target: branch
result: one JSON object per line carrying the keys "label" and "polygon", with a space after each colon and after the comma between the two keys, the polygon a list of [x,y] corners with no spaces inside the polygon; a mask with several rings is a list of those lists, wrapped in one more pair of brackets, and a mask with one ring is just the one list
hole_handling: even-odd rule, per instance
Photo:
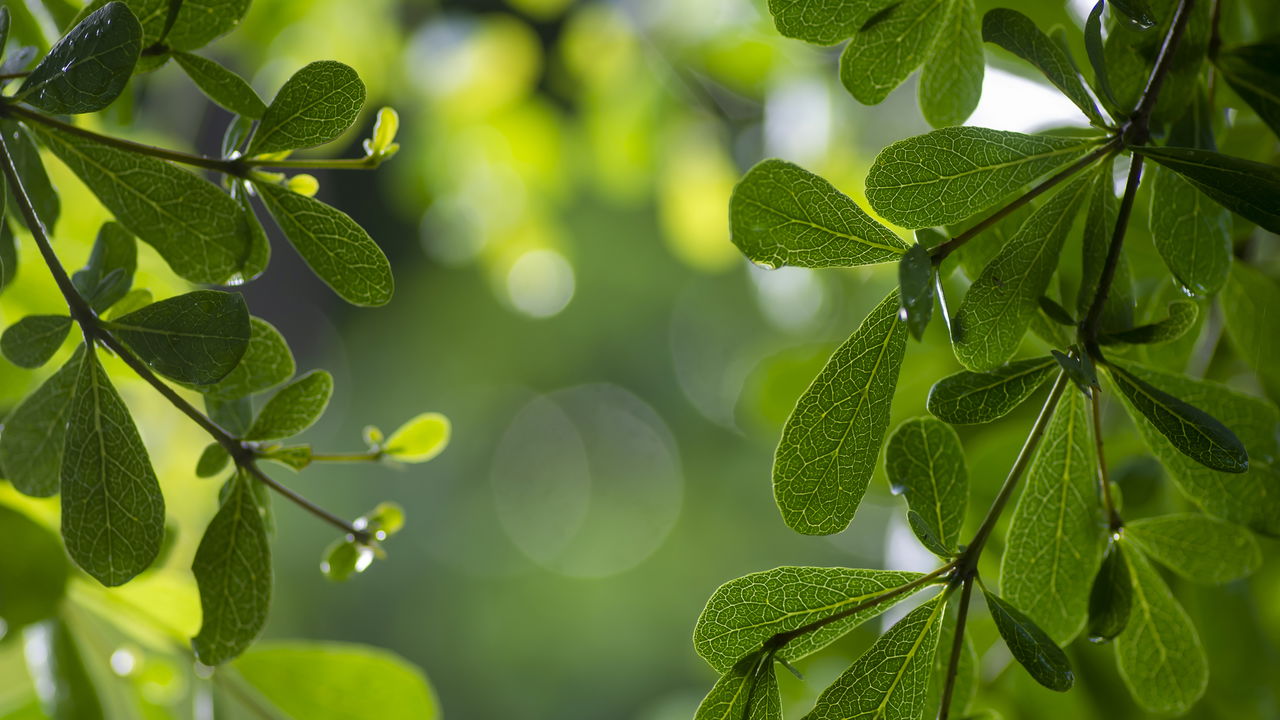
{"label": "branch", "polygon": [[937,720],[948,720],[951,703],[958,671],[958,665],[963,648],[963,643],[973,583],[973,577],[964,578],[956,628],[950,655],[945,683],[941,699],[940,713]]}

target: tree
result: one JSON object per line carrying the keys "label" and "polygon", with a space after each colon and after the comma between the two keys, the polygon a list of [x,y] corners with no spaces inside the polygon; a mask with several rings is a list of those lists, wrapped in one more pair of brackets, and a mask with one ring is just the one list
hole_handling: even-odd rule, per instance
{"label": "tree", "polygon": [[[1243,297],[1275,297],[1276,286],[1246,263],[1252,228],[1280,233],[1280,170],[1216,150],[1233,131],[1222,122],[1223,84],[1277,133],[1275,41],[1223,48],[1218,28],[1224,12],[1250,13],[1251,3],[1098,1],[1080,38],[1092,72],[1085,83],[1064,34],[1048,35],[1017,10],[993,9],[978,19],[972,2],[769,1],[780,33],[822,46],[849,40],[840,57],[840,80],[859,102],[877,104],[921,65],[919,104],[935,131],[884,147],[866,175],[867,201],[883,219],[916,233],[910,245],[819,176],[779,159],[760,162],[737,185],[729,208],[734,244],[760,266],[841,267],[898,262],[900,286],[871,311],[799,399],[783,431],[773,466],[773,492],[785,523],[800,534],[823,535],[841,531],[853,520],[881,452],[893,491],[905,497],[910,528],[940,564],[929,573],[784,566],[729,581],[713,594],[695,627],[695,649],[721,676],[698,710],[697,718],[781,718],[774,664],[791,665],[915,593],[930,595],[889,629],[821,694],[807,719],[969,717],[976,692],[976,664],[966,631],[976,586],[1011,655],[1044,687],[1067,692],[1075,681],[1064,647],[1080,635],[1114,644],[1119,674],[1138,705],[1149,712],[1184,713],[1204,694],[1210,670],[1196,629],[1155,568],[1157,562],[1195,582],[1218,584],[1249,575],[1262,561],[1255,536],[1280,533],[1273,458],[1277,412],[1272,403],[1141,362],[1146,347],[1177,341],[1197,324],[1206,298],[1219,294],[1228,331],[1268,392],[1275,390],[1260,317],[1241,303]],[[1080,109],[1091,128],[1033,135],[958,126],[976,107],[982,88],[984,40],[1030,64]],[[1109,475],[1102,407],[1103,394],[1118,398],[1180,491],[1203,512],[1126,519]],[[1005,480],[975,533],[962,535],[970,482],[956,425],[994,422],[1048,385],[1052,386]],[[889,412],[909,336],[923,337],[936,303],[963,372],[940,379],[928,394],[930,416],[909,420],[889,434]],[[1124,243],[1140,189],[1150,194],[1150,227],[1169,275],[1193,299],[1173,299],[1164,316],[1140,322],[1134,313],[1163,301],[1132,278]],[[997,588],[982,575],[991,539],[1021,484],[1025,485],[1005,534]],[[1029,330],[1054,349],[1042,358],[1014,357]],[[971,282],[957,305],[946,301],[958,267]],[[1123,168],[1123,191],[1115,196],[1115,167]]]}
{"label": "tree", "polygon": [[[133,288],[138,239],[155,249],[178,277],[193,284],[231,286],[254,280],[268,264],[270,248],[251,198],[257,198],[310,268],[344,300],[359,306],[382,306],[394,291],[389,262],[368,234],[344,212],[313,198],[318,184],[305,168],[374,169],[396,153],[397,113],[383,107],[360,159],[291,159],[292,151],[328,144],[355,124],[365,100],[364,84],[352,69],[336,61],[313,62],[297,71],[267,104],[235,72],[194,52],[236,26],[249,2],[193,3],[133,0],[88,4],[47,3],[47,9],[67,30],[48,48],[32,9],[21,3],[0,8],[1,83],[17,88],[0,98],[0,168],[9,208],[0,225],[0,291],[12,281],[20,255],[17,240],[26,231],[39,259],[32,271],[52,274],[66,312],[26,316],[3,331],[0,349],[15,366],[37,369],[62,354],[63,364],[9,414],[0,437],[0,472],[18,492],[36,498],[59,495],[61,542],[38,519],[8,507],[0,508],[0,528],[26,555],[0,560],[0,612],[8,635],[22,630],[31,672],[49,689],[42,710],[54,718],[113,717],[145,711],[149,703],[135,688],[105,689],[82,660],[82,648],[119,635],[158,645],[164,656],[194,658],[214,672],[221,702],[298,717],[352,717],[376,702],[385,717],[420,718],[436,714],[435,700],[419,671],[389,653],[354,646],[276,643],[249,651],[267,618],[272,590],[272,491],[339,530],[342,534],[327,551],[321,568],[335,581],[364,570],[405,522],[399,506],[385,502],[351,522],[316,505],[264,472],[259,463],[270,461],[301,471],[316,462],[425,463],[445,448],[451,427],[442,415],[424,412],[385,437],[376,427],[365,430],[366,450],[354,453],[321,453],[304,444],[283,444],[315,423],[327,406],[334,382],[324,369],[298,374],[287,342],[270,324],[252,315],[235,291],[200,289],[155,301],[147,288]],[[141,584],[164,597],[163,578],[148,574],[172,543],[160,484],[130,411],[111,379],[122,372],[134,373],[213,441],[194,462],[198,476],[224,478],[217,511],[203,533],[193,564],[201,610],[198,631],[170,625],[184,604],[171,594],[168,617],[153,598],[143,608],[97,588]],[[160,148],[101,133],[66,117],[108,112],[137,76],[174,60],[209,99],[234,113],[218,157]],[[69,168],[115,217],[100,229],[86,266],[68,275],[51,239],[63,208],[45,170],[42,148]],[[69,354],[61,351],[73,329],[81,340]]]}

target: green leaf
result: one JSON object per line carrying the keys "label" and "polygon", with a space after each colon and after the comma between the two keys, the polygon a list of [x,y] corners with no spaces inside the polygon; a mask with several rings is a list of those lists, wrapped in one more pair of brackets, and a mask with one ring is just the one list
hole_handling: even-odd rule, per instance
{"label": "green leaf", "polygon": [[1101,339],[1102,344],[1118,343],[1143,344],[1157,344],[1171,342],[1180,338],[1195,325],[1199,315],[1199,309],[1195,302],[1188,300],[1177,300],[1168,304],[1168,316],[1163,320],[1117,332],[1105,334]]}
{"label": "green leaf", "polygon": [[1060,692],[1068,691],[1074,685],[1074,675],[1066,655],[1050,637],[1028,617],[1011,604],[984,589],[984,595],[990,613],[1000,634],[1013,656],[1036,681],[1045,687]]}
{"label": "green leaf", "polygon": [[952,424],[973,424],[991,422],[1009,413],[1027,399],[1051,377],[1055,374],[1058,364],[1050,357],[1014,361],[988,372],[961,372],[944,378],[933,385],[927,398],[927,408],[935,417]]}
{"label": "green leaf", "polygon": [[1128,626],[1115,640],[1118,669],[1133,698],[1143,709],[1154,713],[1177,714],[1185,712],[1204,694],[1208,680],[1207,658],[1195,628],[1186,612],[1173,596],[1159,574],[1141,552],[1125,552],[1134,580],[1132,610]]}
{"label": "green leaf", "polygon": [[106,222],[100,228],[86,266],[73,275],[72,280],[77,290],[96,312],[102,313],[119,301],[129,292],[137,265],[136,240],[123,226],[115,222]]}
{"label": "green leaf", "polygon": [[[885,454],[885,470],[893,492],[904,496],[918,521],[912,523],[918,537],[928,545],[927,537],[935,539],[942,547],[930,547],[932,551],[945,557],[955,552],[968,501],[969,479],[962,447],[955,431],[943,422],[926,417],[908,420],[899,426],[890,437]],[[919,522],[926,532],[922,534],[914,525]]]}
{"label": "green leaf", "polygon": [[[736,663],[774,636],[851,609],[920,577],[919,573],[822,567],[780,567],[731,580],[719,587],[708,601],[694,628],[694,644],[698,654],[720,673],[730,672]],[[830,644],[864,622],[878,615],[908,595],[898,596],[794,638],[778,652],[780,658],[794,662]]]}
{"label": "green leaf", "polygon": [[254,421],[254,404],[251,397],[244,396],[236,398],[225,399],[210,395],[205,395],[204,402],[208,416],[217,424],[234,436],[241,436],[248,431]]}
{"label": "green leaf", "polygon": [[6,358],[19,367],[28,368],[37,368],[45,364],[61,346],[69,334],[72,323],[71,317],[59,315],[31,315],[8,327],[0,338],[0,350]]}
{"label": "green leaf", "polygon": [[106,324],[107,328],[158,372],[181,382],[197,384],[211,384],[223,379],[239,364],[246,351],[250,336],[250,317],[242,295],[208,290],[200,290],[153,303]]}
{"label": "green leaf", "polygon": [[1137,377],[1122,366],[1112,363],[1110,377],[1133,408],[1139,411],[1179,451],[1208,468],[1231,473],[1244,473],[1248,468],[1248,455],[1244,446],[1232,431],[1207,413]]}
{"label": "green leaf", "polygon": [[302,432],[318,420],[326,408],[333,389],[332,375],[323,370],[313,370],[301,376],[279,390],[265,405],[244,437],[247,440],[268,440],[290,437]]}
{"label": "green leaf", "polygon": [[31,72],[17,92],[16,97],[44,111],[56,114],[70,114],[94,112],[105,108],[120,95],[131,76],[141,49],[141,25],[123,2],[111,2],[89,15],[60,40]]}
{"label": "green leaf", "polygon": [[274,387],[290,379],[296,371],[295,361],[288,344],[275,327],[261,318],[251,317],[248,345],[238,364],[217,383],[199,388],[205,395],[227,400],[251,395]]}
{"label": "green leaf", "polygon": [[806,720],[844,720],[880,718],[887,720],[914,720],[919,717],[926,701],[944,611],[946,604],[940,595],[914,609],[882,636],[826,689],[821,693]]}
{"label": "green leaf", "polygon": [[333,582],[345,582],[353,575],[364,571],[372,560],[372,549],[356,542],[349,535],[333,542],[326,549],[324,557],[320,565],[321,572],[329,580]]}
{"label": "green leaf", "polygon": [[406,422],[393,432],[383,445],[383,451],[386,456],[398,461],[408,463],[421,463],[433,459],[447,446],[451,432],[451,425],[446,417],[438,413],[429,412],[420,414]]}
{"label": "green leaf", "polygon": [[800,2],[793,0],[769,0],[768,5],[778,31],[782,36],[822,45],[834,45],[854,35],[865,21],[885,4],[876,0],[804,0]]}
{"label": "green leaf", "polygon": [[1079,208],[1092,185],[1092,178],[1087,175],[1072,181],[1053,195],[1035,211],[988,265],[969,289],[953,319],[953,348],[959,362],[969,370],[989,371],[1006,362],[1016,351],[1038,308],[1038,299],[1043,295],[1058,264],[1063,246]]}
{"label": "green leaf", "polygon": [[191,641],[197,657],[205,665],[219,665],[243,653],[262,630],[268,615],[272,591],[272,567],[268,537],[250,485],[256,480],[238,472],[228,482],[218,511],[206,529],[193,561],[192,570],[199,588],[203,619],[199,634]]}
{"label": "green leaf", "polygon": [[298,473],[310,465],[313,459],[313,453],[310,445],[302,445],[284,446],[270,450],[262,457],[286,466]]}
{"label": "green leaf", "polygon": [[195,474],[200,478],[209,478],[220,474],[227,466],[231,459],[225,448],[221,444],[214,442],[206,446],[197,463]]}
{"label": "green leaf", "polygon": [[[0,120],[0,131],[22,183],[40,221],[49,232],[53,231],[60,214],[60,199],[49,178],[40,156],[39,150],[30,134],[23,126],[12,120]],[[13,207],[17,207],[10,188],[9,200]],[[15,213],[25,226],[26,218],[20,213]]]}
{"label": "green leaf", "polygon": [[265,204],[287,238],[313,271],[343,299],[353,304],[363,306],[378,306],[388,303],[395,288],[390,266],[381,250],[365,231],[347,215],[321,202],[276,185],[255,183]]}
{"label": "green leaf", "polygon": [[172,26],[164,37],[165,42],[169,47],[182,51],[188,51],[198,49],[233,29],[245,15],[250,5],[250,0],[182,0]]}
{"label": "green leaf", "polygon": [[904,255],[899,263],[899,281],[901,301],[900,316],[907,323],[912,335],[918,340],[922,339],[932,314],[934,298],[934,268],[928,251],[922,244],[916,244]]}
{"label": "green leaf", "polygon": [[1280,363],[1275,362],[1280,356],[1280,317],[1274,313],[1280,312],[1280,285],[1259,270],[1245,263],[1233,263],[1229,279],[1220,297],[1225,328],[1236,355],[1254,370],[1269,396],[1274,399],[1280,398]]}
{"label": "green leaf", "polygon": [[253,689],[288,717],[312,720],[346,720],[368,716],[372,708],[380,720],[438,720],[440,710],[433,691],[420,670],[396,654],[380,649],[349,644],[301,642],[261,642],[231,665]]}
{"label": "green leaf", "polygon": [[1223,77],[1231,87],[1258,115],[1272,130],[1276,135],[1280,136],[1280,73],[1276,72],[1280,65],[1280,54],[1275,41],[1236,47],[1220,52],[1214,60]]}
{"label": "green leaf", "polygon": [[1105,48],[1102,37],[1102,14],[1106,5],[1106,0],[1098,0],[1087,17],[1084,30],[1086,53],[1094,73],[1094,81],[1093,86],[1097,91],[1098,96],[1113,117],[1121,117],[1120,107],[1115,98],[1110,83],[1106,62]]}
{"label": "green leaf", "polygon": [[1128,563],[1119,542],[1111,542],[1099,570],[1093,582],[1089,598],[1088,638],[1093,642],[1107,642],[1113,640],[1127,627],[1131,613],[1133,598],[1133,583]]}
{"label": "green leaf", "polygon": [[932,127],[944,127],[962,124],[976,108],[980,98],[985,68],[982,40],[973,0],[956,0],[952,4],[947,21],[940,33],[934,47],[932,56],[925,62],[918,86],[918,101],[923,115]]}
{"label": "green leaf", "polygon": [[59,616],[27,629],[24,636],[28,649],[29,668],[36,683],[56,690],[41,697],[42,716],[54,720],[102,720],[106,717],[101,699],[85,662],[79,641],[63,617]]}
{"label": "green leaf", "polygon": [[78,367],[74,395],[69,412],[61,474],[62,532],[67,550],[74,562],[105,586],[121,585],[149,566],[159,552],[164,533],[164,499],[146,450],[128,411],[99,362],[95,351],[90,347]]}
{"label": "green leaf", "polygon": [[269,239],[250,202],[248,184],[236,183],[233,193],[244,214],[248,230],[248,255],[236,279],[246,283],[262,274],[268,266],[271,254],[271,247]]}
{"label": "green leaf", "polygon": [[7,634],[12,634],[24,626],[54,616],[65,594],[70,567],[56,534],[18,511],[0,505],[0,536],[12,551],[0,554],[0,614],[6,625]]}
{"label": "green leaf", "polygon": [[1261,552],[1252,534],[1240,526],[1206,515],[1187,513],[1145,518],[1128,522],[1124,530],[1125,538],[1139,547],[1148,555],[1178,574],[1194,582],[1209,584],[1222,584],[1246,577],[1254,572],[1261,563]]}
{"label": "green leaf", "polygon": [[1034,66],[1087,116],[1092,124],[1105,127],[1106,122],[1081,81],[1073,62],[1064,49],[1039,30],[1034,21],[1017,11],[1005,8],[997,8],[987,12],[983,17],[982,34],[984,40],[996,44]]}
{"label": "green leaf", "polygon": [[258,129],[250,143],[247,155],[254,155],[312,147],[332,141],[353,124],[365,100],[365,86],[353,69],[337,61],[320,61],[308,64],[293,75],[281,88],[263,115]]}
{"label": "green leaf", "polygon": [[[1076,305],[1079,316],[1084,318],[1090,309],[1101,278],[1118,217],[1118,203],[1114,189],[1112,158],[1108,158],[1099,166],[1090,195],[1082,242],[1081,279]],[[1106,330],[1133,327],[1134,301],[1131,272],[1123,246],[1103,308],[1100,320],[1101,327]]]}
{"label": "green leaf", "polygon": [[191,282],[221,284],[233,277],[244,266],[249,250],[248,226],[238,204],[214,184],[163,161],[114,148],[42,126],[35,126],[42,140],[89,188],[123,226],[156,249],[177,274]]}
{"label": "green leaf", "polygon": [[902,0],[894,3],[877,2],[877,11],[862,22],[841,55],[840,78],[847,90],[861,103],[871,105],[880,103],[929,56],[949,14],[951,0]]}
{"label": "green leaf", "polygon": [[907,245],[894,233],[873,220],[851,199],[822,178],[788,162],[771,158],[754,166],[735,187],[730,202],[731,241],[753,262],[769,269],[790,265],[804,267],[844,267],[897,261],[907,250]]}
{"label": "green leaf", "polygon": [[772,658],[763,652],[757,652],[745,657],[719,679],[698,707],[694,720],[782,720],[781,702]]}
{"label": "green leaf", "polygon": [[1277,438],[1280,427],[1280,411],[1271,403],[1239,393],[1218,383],[1201,381],[1129,363],[1128,370],[1146,382],[1184,401],[1209,412],[1235,431],[1245,446],[1255,457],[1248,472],[1242,474],[1221,472],[1209,469],[1178,451],[1145,416],[1136,412],[1126,397],[1126,406],[1148,447],[1168,470],[1171,478],[1183,493],[1208,513],[1268,535],[1280,536],[1280,493],[1274,491],[1280,481],[1280,471],[1257,458],[1280,458],[1280,443]]}
{"label": "green leaf", "polygon": [[24,400],[8,417],[0,434],[0,464],[4,469],[5,476],[20,493],[36,497],[48,497],[58,493],[68,417],[83,355],[83,345],[65,364]]}
{"label": "green leaf", "polygon": [[172,56],[196,85],[209,99],[231,112],[242,116],[256,119],[261,118],[266,111],[266,105],[248,83],[238,75],[215,61],[185,52],[177,52]]}
{"label": "green leaf", "polygon": [[872,474],[888,426],[890,409],[906,344],[906,325],[898,320],[899,299],[896,289],[873,309],[845,343],[840,346],[801,398],[787,421],[775,455],[773,477],[775,498],[788,527],[805,534],[830,534],[843,530],[852,520]]}
{"label": "green leaf", "polygon": [[1219,291],[1225,282],[1232,264],[1231,217],[1226,209],[1212,201],[1189,181],[1164,168],[1152,167],[1153,173],[1149,222],[1153,241],[1166,265],[1180,284],[1197,295],[1211,295]]}
{"label": "green leaf", "polygon": [[7,221],[0,215],[0,293],[9,286],[16,274],[18,263],[16,241]]}
{"label": "green leaf", "polygon": [[887,220],[907,228],[933,227],[958,222],[994,205],[1018,189],[1075,161],[1096,147],[1098,140],[1090,138],[1031,135],[976,127],[951,127],[899,141],[882,150],[871,167],[866,182],[867,197],[872,207]]}
{"label": "green leaf", "polygon": [[108,322],[118,317],[129,313],[151,304],[154,300],[151,292],[146,289],[133,289],[128,292],[106,312],[101,317]]}
{"label": "green leaf", "polygon": [[1206,150],[1172,147],[1134,147],[1134,151],[1183,176],[1196,188],[1227,209],[1274,233],[1280,233],[1280,167],[1234,157]]}
{"label": "green leaf", "polygon": [[[1149,18],[1158,21],[1156,26],[1145,27],[1138,23],[1111,23],[1104,48],[1104,54],[1110,84],[1119,108],[1125,111],[1119,120],[1133,110],[1148,81],[1156,58],[1171,26],[1178,0],[1154,0]],[[1190,17],[1172,57],[1172,61],[1161,85],[1159,98],[1152,116],[1152,127],[1160,127],[1176,119],[1184,113],[1198,87],[1210,34],[1210,3],[1197,2],[1189,6]],[[1123,12],[1118,18],[1125,19]]]}
{"label": "green leaf", "polygon": [[1023,610],[1058,644],[1067,644],[1081,631],[1087,618],[1089,585],[1096,572],[1104,549],[1105,532],[1097,490],[1097,460],[1090,420],[1089,401],[1082,393],[1070,392],[1063,394],[1030,467],[1026,483],[1011,520],[1000,570],[1001,588],[1007,600]]}
{"label": "green leaf", "polygon": [[1148,28],[1154,25],[1156,20],[1146,0],[1108,0],[1112,6],[1140,28]]}

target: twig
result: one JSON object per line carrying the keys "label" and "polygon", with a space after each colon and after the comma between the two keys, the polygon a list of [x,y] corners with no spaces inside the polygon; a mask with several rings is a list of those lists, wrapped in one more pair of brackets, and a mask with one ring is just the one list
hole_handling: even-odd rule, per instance
{"label": "twig", "polygon": [[964,580],[959,608],[956,628],[948,664],[947,674],[941,699],[941,705],[938,720],[948,720],[950,707],[958,672],[958,666],[963,647],[963,642],[974,579],[970,577]]}

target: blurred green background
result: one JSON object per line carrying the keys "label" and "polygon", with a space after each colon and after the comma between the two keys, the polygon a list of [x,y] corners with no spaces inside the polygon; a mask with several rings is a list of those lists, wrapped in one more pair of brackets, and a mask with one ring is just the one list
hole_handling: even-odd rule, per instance
{"label": "blurred green background", "polygon": [[[395,650],[426,669],[450,719],[689,718],[715,675],[691,650],[691,628],[705,600],[723,580],[783,564],[932,569],[905,526],[902,505],[879,476],[850,529],[830,538],[800,537],[784,527],[773,505],[769,480],[773,445],[792,404],[832,350],[896,281],[893,267],[849,271],[761,270],[744,261],[728,241],[727,202],[734,180],[759,159],[780,155],[823,175],[856,198],[875,151],[892,141],[928,130],[915,105],[913,80],[878,107],[861,107],[837,84],[834,53],[778,37],[760,0],[361,0],[256,0],[241,28],[208,52],[246,75],[267,98],[299,65],[332,58],[353,65],[369,87],[370,101],[346,152],[353,156],[379,105],[392,105],[402,114],[401,153],[378,173],[320,173],[321,197],[352,214],[381,243],[396,270],[397,294],[383,310],[358,310],[340,303],[281,243],[264,278],[243,288],[253,312],[277,325],[295,348],[300,368],[327,367],[338,381],[329,414],[303,438],[322,452],[359,448],[363,424],[392,428],[422,410],[444,411],[454,422],[453,443],[438,460],[399,472],[362,466],[314,467],[298,478],[276,467],[272,473],[339,514],[354,516],[387,498],[404,504],[410,525],[387,547],[390,557],[344,585],[328,583],[317,568],[331,529],[277,501],[276,599],[266,635],[361,641]],[[1194,718],[1279,718],[1280,565],[1268,540],[1268,563],[1251,581],[1208,591],[1174,581],[1211,652],[1212,685]],[[984,617],[976,626],[985,691],[978,703],[1011,718],[1141,717],[1116,676],[1110,649],[1076,644],[1077,690],[1057,696],[1008,668],[1009,656]],[[174,518],[207,519],[213,512],[217,483],[193,478],[201,437],[140,387],[125,387],[162,474]],[[214,153],[228,116],[203,100],[173,66],[137,84],[135,137]],[[982,105],[969,123],[1025,131],[1083,123],[1070,104],[992,53]],[[971,514],[980,517],[1018,449],[1034,408],[1029,405],[995,426],[961,429],[975,483]],[[1129,508],[1183,508],[1118,414],[1112,456]],[[911,346],[894,408],[895,422],[922,413],[931,382],[958,368],[936,322],[924,344]],[[798,713],[874,636],[878,621],[801,666],[807,679],[781,678],[789,713]],[[103,212],[61,167],[53,169],[70,213],[58,228],[68,265],[81,260]],[[32,263],[4,307],[4,323],[57,303]],[[1043,26],[1080,27],[1088,3],[1017,3]],[[5,365],[0,403],[9,405],[35,384],[36,376]],[[143,286],[176,288],[159,259],[145,246]],[[181,534],[171,567],[183,574],[199,537]],[[1226,361],[1210,368],[1215,377],[1238,380],[1242,370]]]}

